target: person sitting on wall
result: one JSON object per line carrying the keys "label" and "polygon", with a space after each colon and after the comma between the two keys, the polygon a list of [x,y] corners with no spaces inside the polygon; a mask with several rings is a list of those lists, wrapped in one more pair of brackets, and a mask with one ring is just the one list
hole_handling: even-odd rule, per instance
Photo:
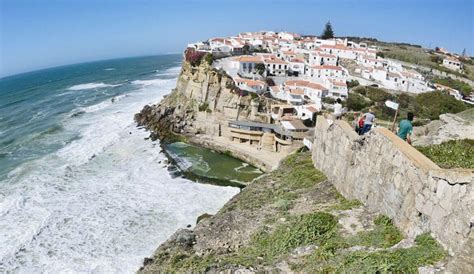
{"label": "person sitting on wall", "polygon": [[412,141],[411,142],[411,137],[413,129],[412,123],[414,116],[415,115],[411,112],[408,112],[407,115],[407,119],[400,121],[397,132],[397,134],[400,138],[404,140],[409,144],[411,145]]}
{"label": "person sitting on wall", "polygon": [[337,98],[336,103],[334,105],[334,115],[336,119],[336,120],[340,120],[342,116],[342,102],[340,98]]}
{"label": "person sitting on wall", "polygon": [[372,110],[373,109],[369,109],[369,112],[365,113],[363,117],[364,117],[364,125],[362,129],[362,134],[364,134],[368,132],[372,127],[373,124],[375,120],[375,116]]}

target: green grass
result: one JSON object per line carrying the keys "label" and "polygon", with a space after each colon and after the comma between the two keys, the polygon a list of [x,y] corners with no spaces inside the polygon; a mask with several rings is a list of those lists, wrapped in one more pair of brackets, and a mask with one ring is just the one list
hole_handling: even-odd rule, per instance
{"label": "green grass", "polygon": [[333,270],[336,272],[344,272],[349,273],[353,272],[364,273],[378,273],[382,272],[409,273],[413,273],[417,272],[419,267],[432,264],[442,259],[446,254],[438,243],[428,234],[422,234],[415,239],[416,245],[413,247],[405,249],[396,249],[392,251],[387,250],[376,252],[360,251],[352,252],[342,256],[338,265],[330,266],[325,270]]}
{"label": "green grass", "polygon": [[421,234],[415,240],[416,245],[409,248],[403,248],[390,250],[386,249],[378,251],[368,251],[364,250],[354,251],[347,251],[348,244],[341,239],[334,238],[325,245],[306,258],[303,263],[293,265],[294,270],[310,273],[413,273],[417,272],[419,267],[432,264],[444,258],[447,254],[437,242],[428,234]]}
{"label": "green grass", "polygon": [[343,196],[340,193],[336,192],[336,195],[337,203],[329,208],[332,210],[348,210],[350,209],[359,207],[363,205],[359,200],[355,199],[350,199],[352,200],[347,199]]}
{"label": "green grass", "polygon": [[357,245],[384,248],[390,247],[402,240],[403,237],[399,230],[395,227],[391,219],[385,216],[378,216],[374,221],[375,226],[373,230],[360,232],[356,235],[348,239],[349,244],[353,246]]}
{"label": "green grass", "polygon": [[337,223],[336,217],[328,213],[322,212],[317,212],[293,217],[288,223],[277,226],[275,230],[270,232],[263,230],[253,235],[249,246],[241,250],[237,256],[231,256],[224,261],[233,265],[251,266],[259,264],[270,265],[283,256],[287,255],[289,252],[297,247],[306,246],[313,244],[320,244],[329,239]]}
{"label": "green grass", "polygon": [[240,195],[240,202],[237,204],[230,204],[225,206],[223,210],[232,210],[235,206],[244,209],[257,209],[267,205],[272,205],[281,210],[287,210],[292,208],[293,200],[298,196],[297,192],[313,186],[325,180],[326,176],[321,172],[315,168],[312,162],[310,152],[303,152],[290,155],[282,162],[279,168],[271,173],[264,180],[274,180],[275,184],[266,187],[245,189]]}
{"label": "green grass", "polygon": [[421,147],[416,147],[419,151],[425,155],[438,165],[443,168],[465,168],[474,169],[474,139],[465,139],[463,140],[453,140],[436,145],[432,145]]}
{"label": "green grass", "polygon": [[[305,214],[293,215],[288,211],[292,205],[292,201],[325,179],[325,176],[313,167],[309,152],[300,152],[289,156],[281,165],[280,169],[259,180],[271,180],[272,184],[257,181],[255,184],[261,183],[270,186],[245,189],[233,207],[229,207],[225,210],[263,210],[257,207],[273,206],[279,210],[268,216],[251,236],[245,245],[236,250],[224,251],[214,250],[203,256],[197,255],[192,247],[182,247],[155,255],[155,263],[161,266],[164,272],[175,273],[232,270],[244,267],[259,271],[274,267],[278,262],[287,261],[293,270],[308,273],[333,273],[416,272],[418,267],[434,263],[442,259],[446,254],[437,242],[427,234],[416,237],[416,245],[409,248],[387,249],[402,240],[402,235],[389,218],[381,215],[374,220],[374,230],[363,231],[353,236],[343,237],[338,224],[337,212],[326,212],[328,207]],[[347,200],[333,189],[326,194],[331,197],[329,210],[338,209],[343,210],[361,206],[358,200]],[[302,255],[295,260],[292,255],[295,248],[312,246],[314,250],[308,255]],[[356,251],[349,248],[355,246],[365,246],[366,249]]]}

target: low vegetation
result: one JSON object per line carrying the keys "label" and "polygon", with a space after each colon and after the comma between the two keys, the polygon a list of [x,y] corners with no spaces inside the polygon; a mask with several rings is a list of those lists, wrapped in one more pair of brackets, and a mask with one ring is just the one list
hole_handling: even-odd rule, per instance
{"label": "low vegetation", "polygon": [[450,78],[444,78],[434,77],[433,82],[458,90],[463,96],[469,96],[473,90],[471,86],[468,84],[464,82]]}
{"label": "low vegetation", "polygon": [[353,246],[362,246],[382,248],[387,248],[392,246],[401,241],[403,237],[399,230],[395,227],[391,219],[385,216],[378,216],[374,221],[375,226],[373,230],[365,231],[360,232],[356,235],[347,239],[347,242]]}
{"label": "low vegetation", "polygon": [[[162,251],[155,255],[154,262],[163,272],[206,272],[235,271],[239,269],[245,269],[257,272],[277,272],[282,270],[275,267],[283,263],[293,271],[300,271],[306,273],[335,273],[416,272],[418,267],[435,263],[446,255],[440,245],[429,234],[423,234],[417,237],[414,246],[407,248],[398,248],[393,246],[402,240],[403,236],[388,217],[380,215],[373,219],[372,229],[366,229],[354,234],[348,234],[339,223],[339,219],[354,210],[358,210],[362,205],[358,200],[346,200],[325,180],[325,176],[313,167],[309,152],[301,152],[288,156],[279,169],[263,177],[242,191],[234,202],[229,203],[217,214],[237,214],[249,217],[259,224],[253,231],[242,246],[236,249],[212,250],[202,255],[198,255],[191,246],[183,246]],[[300,212],[293,207],[298,203],[310,206],[312,210]],[[264,212],[273,212],[262,219],[255,219],[258,214]],[[220,220],[213,218],[209,229]],[[317,196],[308,199],[310,193]],[[236,222],[233,216],[231,222]],[[215,229],[219,229],[220,222]]]}
{"label": "low vegetation", "polygon": [[416,119],[426,121],[439,119],[439,114],[450,113],[457,113],[473,107],[458,100],[444,92],[438,91],[424,93],[417,95],[410,95],[405,93],[399,94],[392,94],[380,88],[364,86],[360,86],[353,89],[345,103],[346,106],[349,110],[366,112],[370,107],[378,119],[391,121],[396,111],[385,106],[385,100],[392,100],[400,104],[399,120],[405,119],[407,112],[413,112]]}
{"label": "low vegetation", "polygon": [[432,264],[440,260],[446,256],[446,252],[441,247],[429,234],[420,234],[415,240],[416,245],[409,248],[387,249],[378,251],[362,250],[352,252],[339,248],[343,246],[341,243],[331,244],[337,247],[334,249],[328,249],[333,251],[327,259],[321,260],[321,256],[318,256],[317,252],[308,258],[305,264],[296,266],[304,272],[313,273],[410,273],[417,273],[419,267]]}
{"label": "low vegetation", "polygon": [[198,110],[202,112],[203,111],[205,111],[209,113],[213,111],[209,108],[209,104],[207,102],[203,102],[205,103],[200,104],[198,108]]}
{"label": "low vegetation", "polygon": [[405,43],[389,43],[373,40],[367,40],[366,42],[370,45],[374,45],[380,48],[378,55],[387,58],[399,60],[405,62],[423,66],[430,69],[435,69],[439,71],[452,74],[457,76],[464,77],[474,80],[474,75],[471,71],[472,67],[468,62],[464,62],[465,70],[463,73],[451,70],[443,66],[442,65],[443,56],[437,55],[433,50],[425,49],[418,45],[413,45]]}
{"label": "low vegetation", "polygon": [[417,147],[418,150],[424,154],[434,162],[443,168],[465,168],[474,169],[474,139],[465,139],[463,140],[453,140],[436,145],[432,145],[421,147]]}

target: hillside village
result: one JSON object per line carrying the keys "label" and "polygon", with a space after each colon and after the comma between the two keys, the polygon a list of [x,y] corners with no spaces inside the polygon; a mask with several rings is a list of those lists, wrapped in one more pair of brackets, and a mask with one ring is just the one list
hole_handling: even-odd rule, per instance
{"label": "hillside village", "polygon": [[[406,93],[417,94],[431,92],[437,89],[446,91],[459,100],[463,99],[459,91],[440,84],[433,84],[412,66],[408,66],[399,61],[382,58],[378,53],[378,48],[363,42],[358,43],[340,38],[321,39],[315,36],[304,36],[289,32],[262,31],[241,33],[236,36],[213,38],[206,41],[189,44],[186,53],[212,54],[211,64],[213,68],[223,72],[233,79],[235,87],[241,92],[248,93],[254,98],[265,97],[274,102],[258,120],[259,103],[252,104],[253,121],[229,121],[231,141],[238,141],[276,152],[292,144],[294,140],[302,141],[308,136],[312,135],[311,126],[315,123],[316,114],[324,109],[331,109],[335,99],[348,100],[350,87],[358,85],[380,88],[394,94]],[[462,69],[459,60],[452,56],[446,54],[443,65],[458,71]],[[273,133],[273,138],[265,137],[266,133]]]}
{"label": "hillside village", "polygon": [[[242,33],[235,37],[213,39],[188,45],[176,88],[159,103],[145,106],[135,117],[138,126],[147,128],[152,132],[150,136],[164,142],[187,142],[235,157],[268,172],[249,184],[215,215],[203,214],[197,219],[195,228],[179,230],[157,249],[153,257],[145,258],[141,273],[171,272],[301,272],[305,273],[374,272],[430,273],[446,270],[451,273],[463,273],[472,268],[472,217],[473,148],[472,144],[474,108],[464,103],[443,84],[404,61],[396,61],[379,55],[390,52],[365,43],[348,39],[322,39],[290,33],[257,32]],[[425,120],[424,126],[415,126],[413,147],[387,128],[377,126],[366,135],[360,136],[349,123],[368,109],[377,111],[377,123],[385,118],[391,125],[395,109],[387,109],[386,100],[398,101],[400,116],[406,117],[408,110]],[[339,121],[332,114],[334,99],[341,99],[347,108],[347,114]],[[435,53],[441,57],[447,53]]]}

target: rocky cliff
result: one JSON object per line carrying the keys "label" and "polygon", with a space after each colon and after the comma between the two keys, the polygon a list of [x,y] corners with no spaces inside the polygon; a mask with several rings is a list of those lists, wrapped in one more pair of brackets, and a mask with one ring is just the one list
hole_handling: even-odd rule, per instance
{"label": "rocky cliff", "polygon": [[434,144],[439,144],[446,141],[464,139],[472,139],[474,135],[474,109],[471,108],[460,113],[454,114],[449,113],[440,115],[438,120],[433,121],[426,125],[414,128],[413,145],[418,146],[424,146]]}
{"label": "rocky cliff", "polygon": [[152,131],[152,138],[168,139],[173,133],[185,134],[205,134],[213,136],[221,136],[226,129],[228,120],[247,120],[250,115],[250,108],[251,96],[241,96],[239,89],[235,87],[232,78],[226,75],[224,71],[219,71],[211,67],[207,62],[203,62],[198,66],[193,66],[184,60],[181,72],[178,78],[176,88],[159,103],[151,106],[147,105],[143,108],[141,112],[135,115],[135,119],[139,126],[143,126]]}

